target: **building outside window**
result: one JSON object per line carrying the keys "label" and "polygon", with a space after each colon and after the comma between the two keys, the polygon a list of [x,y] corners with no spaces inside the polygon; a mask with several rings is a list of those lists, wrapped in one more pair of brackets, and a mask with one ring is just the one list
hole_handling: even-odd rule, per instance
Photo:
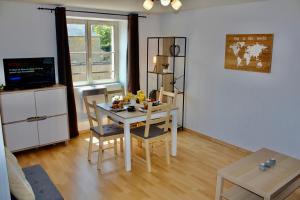
{"label": "building outside window", "polygon": [[75,19],[68,19],[68,31],[70,52],[73,82],[75,86],[99,84],[104,83],[110,83],[118,81],[118,54],[117,50],[119,49],[118,44],[118,23],[110,21],[106,21]]}

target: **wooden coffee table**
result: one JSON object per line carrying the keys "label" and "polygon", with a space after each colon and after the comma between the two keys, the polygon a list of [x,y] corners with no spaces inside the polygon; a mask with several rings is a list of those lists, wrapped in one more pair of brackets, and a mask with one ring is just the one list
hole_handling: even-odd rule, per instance
{"label": "wooden coffee table", "polygon": [[[218,171],[215,200],[220,200],[224,199],[231,200],[279,200],[284,199],[287,197],[298,188],[300,187],[300,160],[288,156],[266,149],[262,149],[254,153]],[[258,167],[259,163],[264,162],[270,158],[274,158],[277,160],[277,164],[273,167],[264,172],[260,171]],[[235,185],[230,188],[230,189],[223,191],[223,184],[225,179]]]}

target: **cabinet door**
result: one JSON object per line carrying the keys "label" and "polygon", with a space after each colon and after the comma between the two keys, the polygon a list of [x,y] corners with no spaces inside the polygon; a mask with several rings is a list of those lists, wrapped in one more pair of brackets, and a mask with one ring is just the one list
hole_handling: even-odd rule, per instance
{"label": "cabinet door", "polygon": [[17,122],[19,123],[8,124],[3,126],[4,130],[4,136],[7,147],[12,151],[15,151],[24,149],[37,146],[39,145],[39,141],[37,129],[37,122]]}
{"label": "cabinet door", "polygon": [[58,88],[60,89],[56,89],[37,91],[35,92],[36,106],[37,112],[37,116],[53,116],[57,115],[66,114],[67,113],[66,100],[66,93],[65,88]]}
{"label": "cabinet door", "polygon": [[3,94],[0,96],[1,100],[1,104],[2,122],[5,123],[20,121],[25,120],[28,118],[37,116],[36,115],[34,92],[32,91],[29,91],[25,92],[19,92],[8,94]]}
{"label": "cabinet door", "polygon": [[49,144],[61,141],[65,141],[69,139],[68,121],[67,116],[68,115],[60,115],[62,116],[51,117],[41,121],[38,121],[38,128],[40,144],[43,145],[45,144]]}

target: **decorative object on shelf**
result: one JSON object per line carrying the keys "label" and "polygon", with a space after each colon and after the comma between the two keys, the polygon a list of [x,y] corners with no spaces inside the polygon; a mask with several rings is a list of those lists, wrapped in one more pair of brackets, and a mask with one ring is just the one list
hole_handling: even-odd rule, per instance
{"label": "decorative object on shelf", "polygon": [[156,73],[163,73],[164,69],[168,69],[169,65],[168,61],[168,57],[164,56],[161,56],[157,55],[159,56],[154,56],[153,58],[154,70],[152,70]]}
{"label": "decorative object on shelf", "polygon": [[[161,5],[166,7],[167,5],[168,7],[171,3],[171,7],[175,10],[178,11],[182,6],[182,2],[179,0],[160,0]],[[143,4],[143,7],[147,10],[151,10],[153,8],[154,4],[154,0],[145,0]]]}
{"label": "decorative object on shelf", "polygon": [[173,56],[178,56],[180,53],[180,46],[178,45],[173,44],[169,47],[170,55]]}
{"label": "decorative object on shelf", "polygon": [[159,91],[155,90],[152,90],[149,94],[149,99],[157,99],[157,92]]}
{"label": "decorative object on shelf", "polygon": [[[178,37],[171,36],[167,37],[147,37],[147,42],[147,93],[146,93],[151,100],[154,96],[154,92],[156,89],[157,93],[162,86],[164,91],[173,92],[178,89],[178,96],[177,94],[179,104],[178,104],[181,115],[178,119],[178,128],[183,128],[184,124],[185,84],[186,53],[187,37]],[[154,71],[153,68],[152,61],[154,65]],[[156,98],[158,95],[156,92]]]}
{"label": "decorative object on shelf", "polygon": [[267,73],[271,72],[272,53],[273,45],[273,40],[274,34],[232,34],[226,36],[225,62],[225,69],[248,71]]}

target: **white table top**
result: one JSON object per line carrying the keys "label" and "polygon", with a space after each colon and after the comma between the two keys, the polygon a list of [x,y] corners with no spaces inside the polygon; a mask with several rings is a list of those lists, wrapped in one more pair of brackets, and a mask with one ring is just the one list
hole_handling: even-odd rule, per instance
{"label": "white table top", "polygon": [[[136,109],[136,111],[132,112],[128,112],[127,110],[118,112],[112,111],[111,106],[113,104],[109,103],[100,103],[102,104],[98,104],[97,106],[102,109],[111,113],[112,113],[117,116],[124,119],[136,118],[146,116],[147,113],[143,112],[138,110],[138,108],[143,106],[144,105],[138,104],[135,105]],[[178,108],[177,107],[173,107],[171,111],[178,110]]]}

